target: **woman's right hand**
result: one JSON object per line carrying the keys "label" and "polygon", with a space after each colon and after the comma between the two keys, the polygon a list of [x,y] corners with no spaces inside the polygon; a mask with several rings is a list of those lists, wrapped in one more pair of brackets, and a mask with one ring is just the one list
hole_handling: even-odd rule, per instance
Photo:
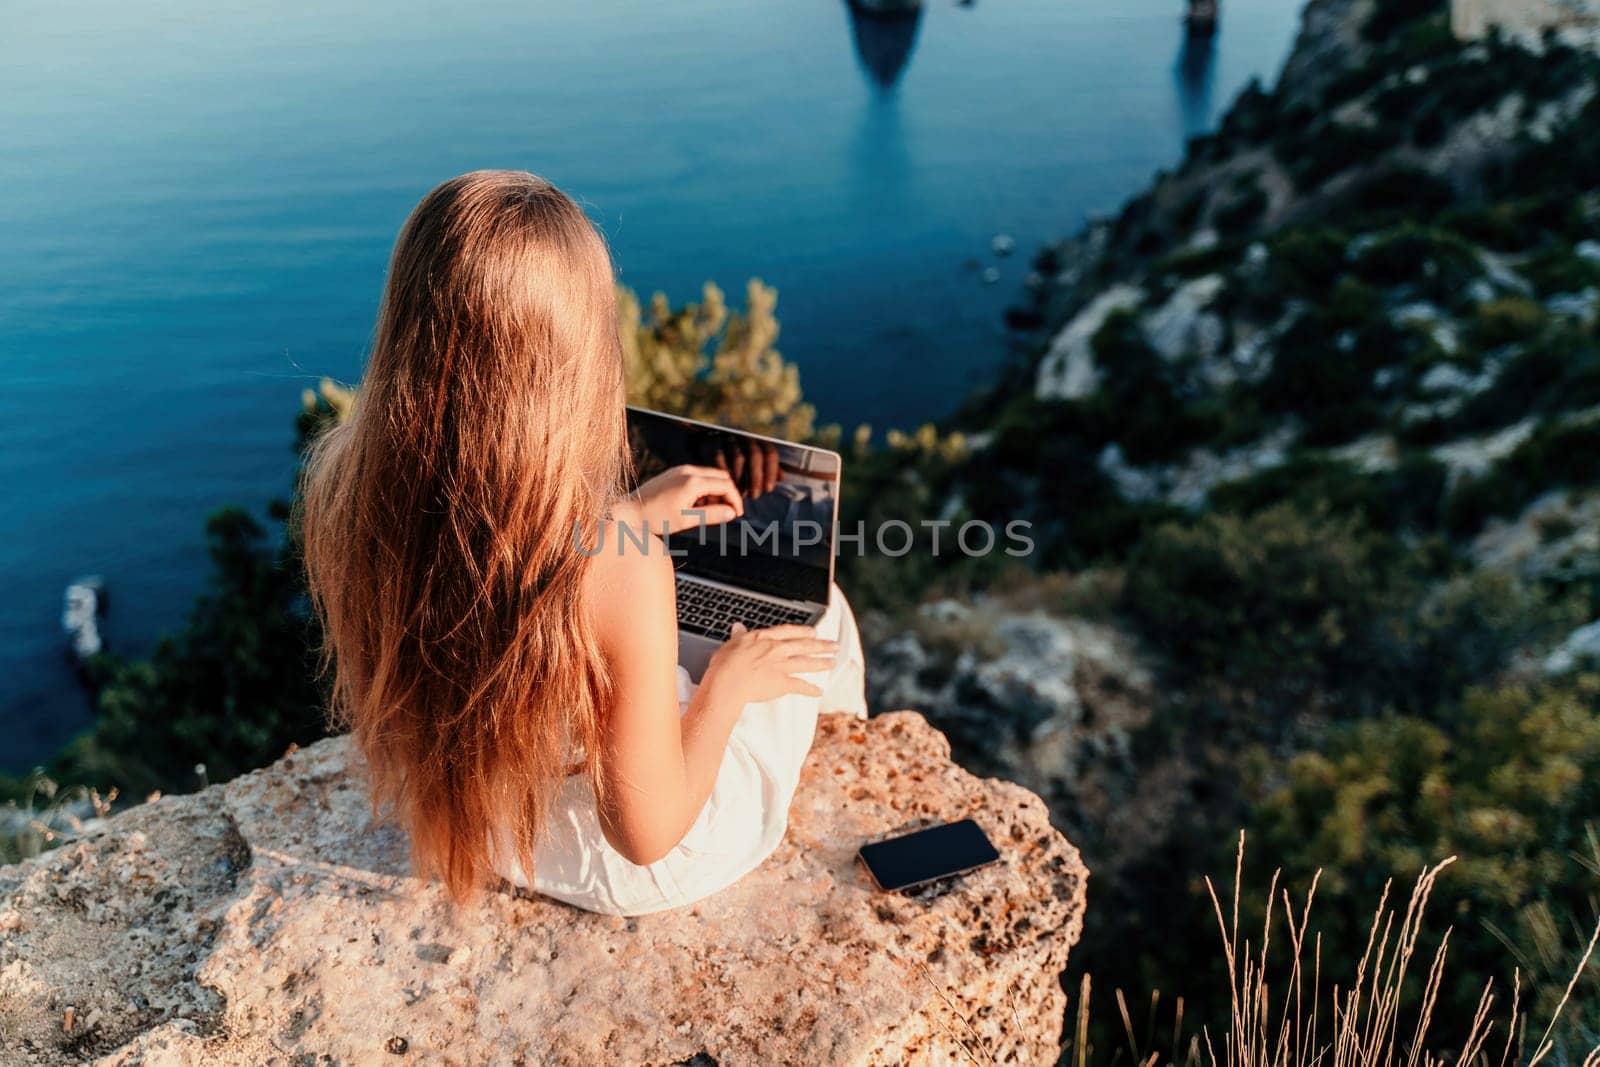
{"label": "woman's right hand", "polygon": [[712,657],[700,686],[716,699],[728,701],[741,709],[749,703],[768,701],[787,695],[821,696],[821,690],[796,675],[825,671],[832,667],[838,642],[817,638],[814,626],[786,625],[751,631],[736,623],[729,638]]}

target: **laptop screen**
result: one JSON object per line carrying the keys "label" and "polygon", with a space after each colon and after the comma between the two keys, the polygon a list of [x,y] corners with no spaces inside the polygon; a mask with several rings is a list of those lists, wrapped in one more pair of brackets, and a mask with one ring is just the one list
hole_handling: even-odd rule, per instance
{"label": "laptop screen", "polygon": [[673,563],[680,572],[778,598],[827,604],[832,573],[841,459],[836,453],[712,426],[629,407],[628,424],[636,480],[641,483],[671,467],[683,464],[720,467],[731,472],[744,500],[745,514],[732,523],[689,530],[670,536],[667,546],[677,555]]}

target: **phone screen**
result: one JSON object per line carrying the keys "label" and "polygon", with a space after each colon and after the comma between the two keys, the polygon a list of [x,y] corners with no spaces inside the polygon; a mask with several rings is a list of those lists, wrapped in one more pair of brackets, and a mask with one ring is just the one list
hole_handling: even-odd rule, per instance
{"label": "phone screen", "polygon": [[890,891],[907,888],[977,868],[999,860],[999,854],[978,825],[970,818],[862,846],[858,853],[880,889]]}

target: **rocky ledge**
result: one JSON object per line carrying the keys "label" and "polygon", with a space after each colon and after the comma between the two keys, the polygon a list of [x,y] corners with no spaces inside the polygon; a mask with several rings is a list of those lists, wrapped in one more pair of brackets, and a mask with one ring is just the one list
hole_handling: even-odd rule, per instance
{"label": "rocky ledge", "polygon": [[[371,1062],[621,1064],[1056,1062],[1065,1003],[1058,977],[1081,930],[1087,873],[1074,847],[1052,828],[1041,800],[1016,784],[974,778],[952,763],[946,739],[913,712],[871,718],[823,717],[783,846],[735,887],[691,908],[630,920],[592,915],[537,898],[496,892],[455,911],[439,886],[410,878],[404,834],[371,820],[364,784],[344,739],[328,739],[255,773],[194,795],[161,799],[109,820],[102,831],[0,872],[0,1061],[9,1064],[362,1064]],[[853,859],[860,841],[966,815],[978,820],[1002,850],[1002,864],[908,895],[876,893]]]}

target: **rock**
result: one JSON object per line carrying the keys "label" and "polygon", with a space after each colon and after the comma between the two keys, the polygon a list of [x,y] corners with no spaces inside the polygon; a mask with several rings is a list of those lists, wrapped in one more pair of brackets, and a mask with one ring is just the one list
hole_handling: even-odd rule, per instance
{"label": "rock", "polygon": [[1144,289],[1131,285],[1117,284],[1101,292],[1074,316],[1056,335],[1038,368],[1035,393],[1039,399],[1075,399],[1090,395],[1098,389],[1100,374],[1095,364],[1093,338],[1113,312],[1137,307],[1144,300]]}
{"label": "rock", "polygon": [[1112,442],[1103,449],[1097,458],[1097,469],[1110,480],[1123,500],[1139,503],[1157,502],[1165,498],[1171,473],[1171,466],[1165,465],[1140,468],[1127,460],[1120,444]]}
{"label": "rock", "polygon": [[1430,368],[1417,383],[1421,392],[1434,395],[1463,393],[1475,395],[1484,391],[1492,384],[1492,376],[1474,375],[1453,364],[1439,363]]}
{"label": "rock", "polygon": [[1483,38],[1493,31],[1534,51],[1543,51],[1547,33],[1566,43],[1592,47],[1600,32],[1600,5],[1591,0],[1522,0],[1516,3],[1495,3],[1488,0],[1455,0],[1451,5],[1451,27],[1457,38],[1464,40]]}
{"label": "rock", "polygon": [[870,699],[926,709],[950,738],[957,760],[977,772],[1016,780],[1046,799],[1056,825],[1103,864],[1095,872],[1130,869],[1161,835],[1176,806],[1184,803],[1183,774],[1152,766],[1146,754],[1135,754],[1134,739],[1149,728],[1164,705],[1154,669],[1129,635],[1111,622],[1060,613],[1069,599],[1089,604],[1115,601],[1115,590],[1080,586],[1073,593],[1051,586],[923,604],[911,624],[884,630],[876,619],[865,620],[869,640],[868,681]]}
{"label": "rock", "polygon": [[1544,660],[1544,668],[1547,673],[1558,674],[1567,672],[1584,663],[1600,662],[1600,619],[1576,630],[1554,651]]}
{"label": "rock", "polygon": [[1243,479],[1284,464],[1299,432],[1294,426],[1285,424],[1255,441],[1220,454],[1206,447],[1192,449],[1181,462],[1141,467],[1129,463],[1118,443],[1107,445],[1097,458],[1098,469],[1110,480],[1123,498],[1132,502],[1159,502],[1190,509],[1199,509],[1218,485]]}
{"label": "rock", "polygon": [[1243,318],[1235,318],[1232,324],[1233,348],[1219,363],[1226,363],[1226,370],[1216,370],[1214,387],[1220,388],[1237,381],[1258,385],[1270,372],[1275,358],[1275,346],[1300,318],[1304,309],[1292,303],[1282,316],[1271,325],[1262,326]]}
{"label": "rock", "polygon": [[[589,914],[526,894],[491,892],[458,912],[439,886],[409,877],[406,837],[392,826],[372,825],[365,786],[344,739],[325,740],[260,771],[194,795],[164,798],[108,820],[104,832],[0,872],[0,1062],[22,1066],[96,1057],[107,1065],[422,1062],[595,1064],[964,1062],[971,1048],[998,1062],[1055,1063],[1066,1001],[1058,979],[1082,926],[1086,872],[1075,849],[1050,826],[1042,800],[1014,784],[976,779],[952,763],[947,740],[913,712],[871,719],[824,715],[780,850],[735,886],[693,907],[630,920]],[[1003,863],[909,896],[875,893],[853,858],[862,840],[970,814],[1001,848]],[[62,1034],[62,1009],[69,1003],[94,1024]]]}
{"label": "rock", "polygon": [[1396,440],[1388,434],[1372,434],[1357,439],[1342,446],[1329,450],[1329,456],[1334,459],[1349,463],[1366,475],[1394,469],[1398,465],[1399,449]]}
{"label": "rock", "polygon": [[1188,281],[1175,290],[1163,305],[1145,317],[1143,325],[1144,336],[1165,361],[1174,362],[1187,355],[1195,355],[1204,361],[1213,358],[1221,346],[1225,330],[1220,317],[1205,310],[1225,288],[1225,279],[1219,274],[1212,274]]}
{"label": "rock", "polygon": [[1460,349],[1459,329],[1453,320],[1446,315],[1434,304],[1423,301],[1415,301],[1401,306],[1394,311],[1394,321],[1423,330],[1445,354],[1452,355]]}
{"label": "rock", "polygon": [[[1526,296],[1531,295],[1533,291],[1531,283],[1515,270],[1507,256],[1482,249],[1476,249],[1474,253],[1483,267],[1487,278],[1499,291]],[[1518,108],[1511,108],[1514,112]]]}
{"label": "rock", "polygon": [[1592,572],[1600,558],[1600,493],[1554,490],[1540,495],[1515,518],[1493,518],[1473,541],[1468,553],[1476,566],[1513,572],[1530,581],[1576,573]]}
{"label": "rock", "polygon": [[1546,298],[1545,307],[1550,313],[1575,319],[1586,324],[1594,320],[1600,307],[1600,289],[1590,286],[1576,292],[1556,294]]}
{"label": "rock", "polygon": [[1362,37],[1361,28],[1370,9],[1369,0],[1310,0],[1302,10],[1300,27],[1278,79],[1279,91],[1285,94],[1288,103],[1312,102],[1343,73],[1358,66],[1366,59],[1371,47]]}
{"label": "rock", "polygon": [[1016,244],[1015,239],[1008,234],[1001,233],[993,237],[991,244],[992,251],[998,256],[1004,257],[1010,255],[1015,250]]}
{"label": "rock", "polygon": [[874,644],[868,659],[868,685],[872,699],[929,709],[951,737],[959,760],[979,771],[1014,778],[1046,796],[1060,820],[1082,823],[1085,809],[1103,814],[1106,804],[1104,780],[1128,768],[1132,732],[1147,722],[1155,705],[1152,670],[1138,657],[1133,640],[1112,625],[1076,617],[1062,618],[1038,607],[1008,603],[1005,599],[981,595],[970,602],[939,600],[921,606],[916,625]]}
{"label": "rock", "polygon": [[1461,476],[1477,476],[1510,454],[1533,435],[1539,420],[1531,416],[1490,434],[1473,438],[1464,438],[1434,447],[1430,452],[1433,458],[1447,467],[1452,484]]}

